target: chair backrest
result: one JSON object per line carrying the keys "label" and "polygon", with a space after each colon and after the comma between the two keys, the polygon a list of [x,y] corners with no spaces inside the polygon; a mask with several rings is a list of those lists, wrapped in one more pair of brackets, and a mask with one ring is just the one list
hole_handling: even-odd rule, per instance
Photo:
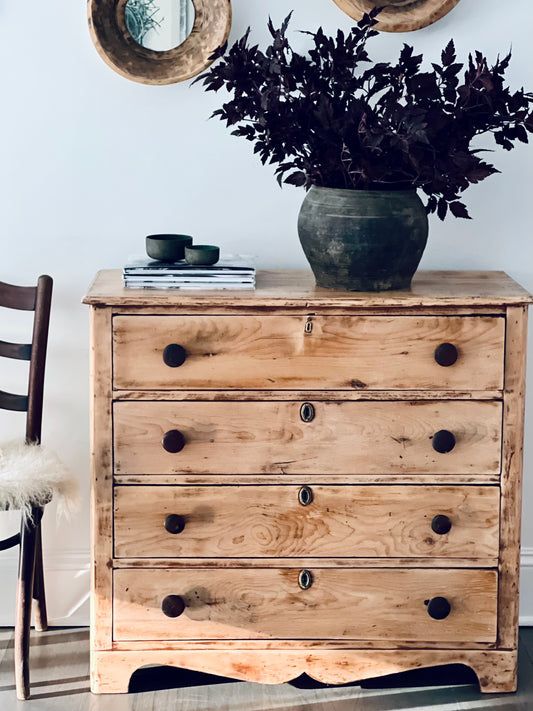
{"label": "chair backrest", "polygon": [[38,279],[37,285],[33,287],[18,286],[0,282],[0,306],[12,309],[27,311],[34,311],[32,339],[31,343],[12,343],[0,340],[0,357],[29,361],[28,393],[21,395],[0,390],[0,409],[27,412],[26,423],[26,442],[40,442],[41,436],[45,367],[53,279],[47,275],[41,275]]}

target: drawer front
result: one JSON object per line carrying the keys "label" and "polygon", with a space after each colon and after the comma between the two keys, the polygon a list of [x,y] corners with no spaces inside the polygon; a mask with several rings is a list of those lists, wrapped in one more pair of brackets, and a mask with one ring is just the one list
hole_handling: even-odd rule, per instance
{"label": "drawer front", "polygon": [[114,532],[115,557],[207,557],[399,557],[494,558],[498,556],[499,533],[499,491],[498,487],[390,486],[246,486],[115,486]]}
{"label": "drawer front", "polygon": [[[496,638],[497,572],[490,570],[429,569],[355,570],[321,569],[311,569],[307,576],[297,569],[236,569],[215,570],[121,569],[114,572],[114,640],[243,639],[271,638],[294,639],[355,639],[366,640],[494,642]],[[451,607],[445,619],[433,619],[428,613],[428,601],[444,597]],[[168,617],[163,611],[164,606],[169,613],[179,616]],[[310,581],[311,585],[307,590],[300,586]]]}
{"label": "drawer front", "polygon": [[[504,338],[505,326],[503,317],[403,316],[290,316],[286,315],[206,316],[152,316],[128,315],[113,317],[114,388],[143,390],[158,389],[362,389],[494,390],[503,387]],[[454,365],[439,365],[435,359],[435,350],[441,343],[452,343],[458,352]],[[170,345],[181,346],[184,363],[177,365],[181,358],[165,349]]]}
{"label": "drawer front", "polygon": [[[236,474],[270,473],[285,474],[341,474],[432,473],[498,473],[500,469],[502,408],[500,402],[443,401],[439,402],[354,402],[318,401],[307,403],[291,401],[269,402],[165,402],[120,401],[114,404],[115,472],[127,474],[163,474],[167,473]],[[438,452],[433,447],[447,444],[451,451]]]}

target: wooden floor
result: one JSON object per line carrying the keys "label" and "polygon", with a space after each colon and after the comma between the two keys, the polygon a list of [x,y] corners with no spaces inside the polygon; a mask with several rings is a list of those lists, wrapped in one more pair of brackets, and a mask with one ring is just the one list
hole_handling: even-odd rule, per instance
{"label": "wooden floor", "polygon": [[169,668],[140,669],[132,678],[130,694],[93,696],[89,690],[88,628],[56,628],[40,634],[32,633],[31,663],[32,671],[32,698],[26,702],[16,701],[13,671],[13,629],[0,628],[0,711],[53,711],[260,711],[271,709],[278,711],[396,711],[402,709],[441,711],[467,711],[471,709],[496,709],[500,711],[533,711],[533,628],[522,628],[520,634],[519,681],[517,694],[481,695],[471,673],[463,667],[440,670],[423,670],[367,682],[362,686],[355,684],[338,687],[324,687],[305,677],[288,684],[269,686],[240,682]]}

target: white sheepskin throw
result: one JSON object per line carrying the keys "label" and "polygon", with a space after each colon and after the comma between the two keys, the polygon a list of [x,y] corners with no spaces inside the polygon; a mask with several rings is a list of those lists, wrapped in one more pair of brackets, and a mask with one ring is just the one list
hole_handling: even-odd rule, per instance
{"label": "white sheepskin throw", "polygon": [[0,509],[11,509],[20,510],[24,518],[31,517],[31,506],[43,506],[53,498],[58,502],[58,515],[67,515],[77,508],[79,501],[78,483],[56,454],[42,445],[32,444],[28,445],[20,441],[14,441],[0,445]]}

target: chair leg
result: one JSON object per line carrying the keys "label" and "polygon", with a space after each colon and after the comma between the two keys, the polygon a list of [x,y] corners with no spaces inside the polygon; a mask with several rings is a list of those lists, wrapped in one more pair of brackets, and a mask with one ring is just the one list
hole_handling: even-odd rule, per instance
{"label": "chair leg", "polygon": [[36,537],[36,522],[40,520],[42,509],[32,509],[33,522],[22,523],[19,559],[19,567],[17,589],[15,626],[15,677],[17,698],[23,700],[30,697],[29,673],[29,657],[30,637],[31,607],[34,577]]}
{"label": "chair leg", "polygon": [[35,566],[33,590],[33,614],[35,631],[45,631],[48,627],[43,565],[42,544],[42,526],[40,520],[36,527],[35,562]]}

